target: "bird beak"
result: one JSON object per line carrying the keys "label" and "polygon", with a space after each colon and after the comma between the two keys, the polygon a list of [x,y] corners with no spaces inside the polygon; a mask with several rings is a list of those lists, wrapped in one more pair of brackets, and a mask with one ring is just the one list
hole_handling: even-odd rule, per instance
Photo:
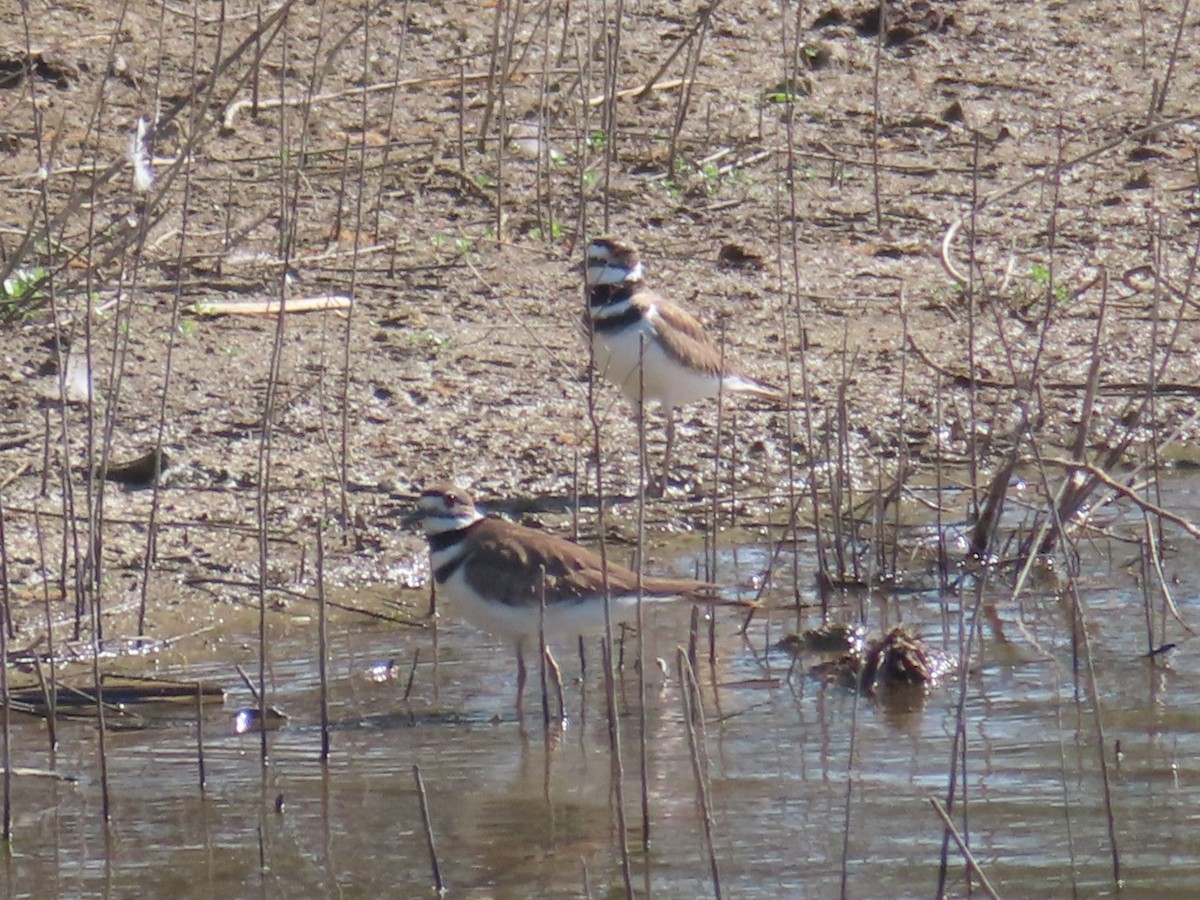
{"label": "bird beak", "polygon": [[401,524],[403,528],[415,530],[420,526],[423,519],[423,516],[419,509],[413,508],[401,517]]}

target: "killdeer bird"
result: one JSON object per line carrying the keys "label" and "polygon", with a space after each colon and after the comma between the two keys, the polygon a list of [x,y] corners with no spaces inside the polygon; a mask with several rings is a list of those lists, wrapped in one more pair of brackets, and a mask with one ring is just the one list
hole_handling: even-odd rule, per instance
{"label": "killdeer bird", "polygon": [[[544,629],[547,640],[601,632],[604,627],[604,574],[607,570],[611,617],[614,623],[636,618],[638,576],[634,571],[612,563],[605,568],[598,553],[564,539],[497,518],[485,517],[477,508],[470,494],[452,486],[440,486],[425,490],[419,497],[417,512],[429,544],[431,569],[441,596],[448,599],[456,613],[480,629],[514,641],[518,663],[517,708],[520,712],[526,673],[523,651],[526,643],[538,641],[543,589],[545,600]],[[645,602],[685,598],[700,601],[710,601],[717,586],[703,581],[642,576],[642,595]],[[557,665],[547,650],[547,661],[558,684],[562,684]]]}
{"label": "killdeer bird", "polygon": [[674,436],[674,408],[726,392],[746,393],[781,400],[781,390],[737,374],[724,365],[718,348],[697,318],[646,286],[643,267],[635,247],[610,237],[594,238],[587,248],[585,279],[588,291],[588,309],[585,319],[590,336],[596,370],[622,390],[642,410],[645,399],[659,402],[667,417],[663,474],[655,494],[666,488]]}

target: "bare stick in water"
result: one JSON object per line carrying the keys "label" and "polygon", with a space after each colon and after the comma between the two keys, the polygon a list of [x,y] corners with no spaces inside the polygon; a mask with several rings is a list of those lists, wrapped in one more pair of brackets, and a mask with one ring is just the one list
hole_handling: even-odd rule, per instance
{"label": "bare stick in water", "polygon": [[324,583],[324,557],[323,528],[318,518],[317,531],[317,574],[318,610],[318,634],[319,656],[318,661],[320,693],[321,737],[321,750],[320,759],[323,765],[327,763],[330,754],[329,713],[328,705],[327,638],[327,608]]}
{"label": "bare stick in water", "polygon": [[2,740],[0,762],[3,766],[3,786],[4,790],[3,813],[3,838],[5,845],[11,846],[12,830],[12,809],[11,805],[12,791],[12,770],[10,754],[10,714],[7,671],[8,649],[8,637],[10,617],[10,598],[8,577],[7,548],[5,540],[3,506],[0,498],[0,599],[3,622],[0,622],[0,736]]}
{"label": "bare stick in water", "polygon": [[938,798],[932,796],[928,798],[930,803],[942,821],[944,826],[953,838],[969,867],[973,870],[980,880],[980,886],[992,900],[999,900],[999,896],[990,883],[986,875],[976,861],[962,836]]}
{"label": "bare stick in water", "polygon": [[540,565],[539,570],[539,618],[538,637],[539,659],[539,675],[544,728],[549,728],[550,720],[547,673],[547,647],[545,633],[545,613],[546,609],[545,588],[545,565]]}
{"label": "bare stick in water", "polygon": [[[719,900],[722,896],[719,869],[713,838],[714,825],[711,811],[705,764],[702,758],[702,743],[705,731],[702,706],[699,693],[699,684],[684,648],[677,648],[677,670],[680,683],[691,760],[704,826],[705,844],[709,859],[714,895]],[[699,736],[696,732],[699,724]]]}
{"label": "bare stick in water", "polygon": [[440,872],[436,851],[435,841],[430,818],[426,793],[418,764],[413,764],[413,771],[418,796],[423,826],[425,831],[435,889],[440,895],[446,891]]}
{"label": "bare stick in water", "polygon": [[413,661],[409,673],[402,701],[406,702],[409,700],[414,683],[415,676],[418,663],[420,650],[417,648],[414,653]]}
{"label": "bare stick in water", "polygon": [[206,790],[206,775],[204,751],[203,706],[203,698],[204,694],[202,681],[196,680],[195,708],[197,723],[197,730],[196,734],[197,744],[198,782],[201,793]]}

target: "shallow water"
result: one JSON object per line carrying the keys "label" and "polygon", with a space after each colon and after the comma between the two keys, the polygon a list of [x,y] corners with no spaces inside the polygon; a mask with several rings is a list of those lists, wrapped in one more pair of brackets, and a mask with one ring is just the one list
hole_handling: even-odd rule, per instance
{"label": "shallow water", "polygon": [[[86,723],[63,723],[57,767],[82,778],[78,784],[21,776],[14,781],[14,850],[0,868],[4,896],[428,896],[432,876],[411,767],[421,766],[443,879],[453,897],[601,897],[622,893],[599,654],[593,641],[584,684],[574,648],[559,648],[571,721],[547,743],[534,690],[521,723],[514,717],[515,661],[510,649],[448,617],[438,629],[436,659],[430,633],[373,623],[331,630],[330,678],[333,757],[321,766],[315,620],[305,615],[275,629],[270,651],[271,702],[291,717],[286,727],[269,735],[270,765],[259,764],[260,736],[230,734],[232,711],[252,701],[230,672],[234,660],[255,669],[256,635],[247,615],[241,637],[228,642],[220,660],[170,666],[157,674],[217,681],[230,688],[224,708],[206,715],[206,792],[198,791],[194,720],[180,712],[149,729],[108,734],[112,827],[102,827],[95,729]],[[736,897],[830,897],[845,887],[851,897],[926,897],[935,893],[942,831],[928,798],[945,796],[961,681],[951,677],[921,702],[871,700],[808,678],[781,651],[764,652],[795,619],[760,616],[741,638],[736,613],[717,611],[717,666],[699,665],[705,694],[706,752],[716,855],[724,894]],[[1001,894],[1016,897],[1103,896],[1115,893],[1096,727],[1082,679],[1072,676],[1071,632],[1057,597],[1031,593],[1015,604],[1000,593],[988,596],[981,652],[966,679],[966,789],[972,852]],[[1195,641],[1151,664],[1141,594],[1120,564],[1134,551],[1106,546],[1085,564],[1087,632],[1093,649],[1125,896],[1190,897],[1200,892],[1200,844],[1191,837],[1200,815],[1200,681]],[[651,834],[650,852],[641,850],[637,675],[630,664],[619,683],[626,802],[634,887],[658,897],[711,896],[712,885],[675,666],[676,648],[687,639],[689,608],[655,606],[645,629],[647,653],[667,667],[647,666],[646,736]],[[874,634],[899,621],[954,653],[958,645],[957,603],[975,604],[969,592],[961,598],[925,593],[862,601]],[[1190,541],[1182,537],[1166,568],[1185,619],[1200,621]],[[47,767],[44,723],[17,716],[13,731],[14,764]],[[723,582],[743,582],[765,564],[765,551],[743,547],[721,572]],[[965,869],[952,849],[948,891],[965,895]],[[372,664],[395,658],[398,677],[379,684],[367,675]],[[1167,506],[1191,516],[1195,497],[1184,485]],[[411,699],[402,701],[409,665],[421,651]]]}

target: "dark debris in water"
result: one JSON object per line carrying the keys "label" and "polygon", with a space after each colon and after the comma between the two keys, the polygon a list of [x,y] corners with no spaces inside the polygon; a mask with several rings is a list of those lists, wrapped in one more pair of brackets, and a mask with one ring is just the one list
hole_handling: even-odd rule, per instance
{"label": "dark debris in water", "polygon": [[1143,658],[1152,658],[1165,655],[1176,648],[1177,644],[1173,642],[1167,642],[1156,647],[1147,653],[1143,654]]}
{"label": "dark debris in water", "polygon": [[809,673],[818,679],[862,690],[865,695],[872,696],[882,689],[898,686],[930,688],[954,668],[953,660],[945,653],[931,646],[902,626],[896,626],[882,638],[866,643],[864,626],[831,623],[819,628],[787,636],[775,646],[797,658],[803,653],[840,654],[837,659],[822,661],[810,667]]}
{"label": "dark debris in water", "polygon": [[866,653],[861,675],[861,683],[865,692],[872,693],[878,687],[898,684],[931,686],[953,666],[947,655],[929,646],[920,638],[910,633],[902,626],[896,626],[880,641],[872,642]]}
{"label": "dark debris in water", "polygon": [[[198,694],[204,704],[224,702],[224,689],[213,685],[165,679],[102,675],[102,697],[108,727],[144,726],[143,717],[155,711],[162,713],[185,708],[191,714]],[[57,718],[93,718],[96,714],[97,692],[95,684],[73,685],[59,684],[10,691],[9,702],[11,708],[31,715],[48,716],[52,707]]]}
{"label": "dark debris in water", "polygon": [[796,658],[803,652],[818,653],[862,653],[865,647],[866,627],[860,624],[827,623],[817,628],[810,629],[798,634],[789,634],[775,645],[776,649],[783,650]]}

